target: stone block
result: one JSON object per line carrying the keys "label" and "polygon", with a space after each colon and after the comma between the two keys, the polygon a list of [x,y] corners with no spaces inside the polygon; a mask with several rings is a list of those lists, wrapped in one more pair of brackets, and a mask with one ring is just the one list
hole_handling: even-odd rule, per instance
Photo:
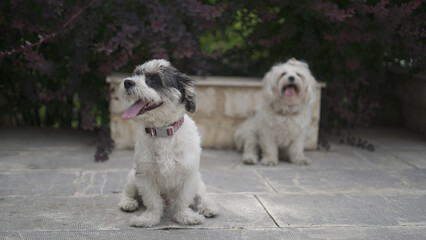
{"label": "stone block", "polygon": [[234,132],[242,120],[240,119],[234,119],[225,117],[221,118],[203,118],[196,115],[192,117],[196,123],[198,127],[199,132],[201,136],[202,143],[202,147],[208,148],[223,149],[233,149],[235,144],[234,143]]}
{"label": "stone block", "polygon": [[220,114],[224,100],[222,96],[221,90],[214,87],[207,87],[197,86],[196,89],[196,111],[195,115],[202,117],[212,118],[216,118],[216,115]]}
{"label": "stone block", "polygon": [[233,118],[239,118],[244,119],[252,115],[261,107],[262,99],[262,91],[260,87],[256,88],[250,87],[244,88],[226,88],[223,90],[224,98],[224,110],[223,114],[228,117]]}
{"label": "stone block", "polygon": [[135,140],[138,129],[139,131],[140,124],[132,120],[126,120],[122,119],[122,113],[120,114],[111,114],[110,125],[111,133],[111,137],[114,141],[114,147],[117,149],[133,149],[135,144]]}

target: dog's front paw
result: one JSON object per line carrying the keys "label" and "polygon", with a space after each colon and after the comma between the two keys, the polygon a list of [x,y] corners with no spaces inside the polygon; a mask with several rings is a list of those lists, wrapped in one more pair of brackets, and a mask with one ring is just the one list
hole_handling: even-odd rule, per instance
{"label": "dog's front paw", "polygon": [[120,201],[118,205],[119,205],[120,209],[127,212],[132,212],[138,209],[138,204],[137,200],[134,199],[129,197],[123,197]]}
{"label": "dog's front paw", "polygon": [[155,225],[160,223],[161,217],[161,216],[151,213],[153,212],[148,212],[146,211],[141,215],[137,217],[133,217],[130,221],[130,225],[134,227],[151,227]]}
{"label": "dog's front paw", "polygon": [[215,203],[209,199],[205,199],[203,203],[198,206],[198,211],[199,209],[200,214],[204,215],[204,216],[209,218],[214,216],[217,215],[218,211],[218,209]]}
{"label": "dog's front paw", "polygon": [[175,214],[175,220],[180,223],[182,224],[191,225],[196,225],[201,224],[204,222],[205,218],[204,216],[198,213],[194,212],[190,209],[189,208],[186,210]]}
{"label": "dog's front paw", "polygon": [[202,208],[204,209],[200,209],[200,213],[206,217],[209,218],[213,217],[218,214],[216,213],[218,212],[216,208]]}
{"label": "dog's front paw", "polygon": [[273,166],[277,165],[278,161],[278,159],[264,158],[266,157],[262,158],[261,163],[262,165],[269,166]]}
{"label": "dog's front paw", "polygon": [[248,165],[254,165],[258,163],[258,160],[256,156],[250,155],[246,155],[248,156],[243,156],[243,162]]}
{"label": "dog's front paw", "polygon": [[292,162],[292,163],[300,165],[308,165],[312,163],[311,159],[308,158],[304,156],[302,157],[297,157],[289,160]]}

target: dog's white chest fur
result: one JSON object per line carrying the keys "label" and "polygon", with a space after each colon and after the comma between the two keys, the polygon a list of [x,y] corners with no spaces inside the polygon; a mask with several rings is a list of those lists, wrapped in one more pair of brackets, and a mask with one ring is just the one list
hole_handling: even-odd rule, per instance
{"label": "dog's white chest fur", "polygon": [[198,134],[196,126],[192,119],[185,115],[185,119],[184,123],[178,131],[172,136],[162,137],[152,136],[146,133],[144,127],[140,128],[137,134],[138,138],[135,147],[135,171],[136,175],[143,175],[156,181],[162,193],[178,188],[183,183],[182,179],[185,178],[189,171],[198,170],[200,151],[200,138]]}
{"label": "dog's white chest fur", "polygon": [[263,113],[257,115],[263,119],[259,122],[267,124],[265,126],[261,125],[257,127],[260,131],[267,132],[273,137],[279,148],[285,148],[289,147],[296,137],[302,135],[304,136],[307,129],[310,123],[311,115],[309,108],[305,110],[293,115],[277,115],[270,111],[266,111]]}

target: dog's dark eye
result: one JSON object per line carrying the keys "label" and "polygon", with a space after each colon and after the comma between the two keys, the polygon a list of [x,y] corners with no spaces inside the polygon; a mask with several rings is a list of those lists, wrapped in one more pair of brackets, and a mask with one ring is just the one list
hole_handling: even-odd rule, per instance
{"label": "dog's dark eye", "polygon": [[298,77],[300,77],[302,76],[298,73],[296,73]]}
{"label": "dog's dark eye", "polygon": [[149,80],[157,82],[160,80],[159,76],[155,75],[151,76],[151,79]]}
{"label": "dog's dark eye", "polygon": [[146,83],[149,87],[157,89],[158,88],[162,85],[162,83],[160,77],[156,74],[148,74],[150,75],[146,75]]}
{"label": "dog's dark eye", "polygon": [[285,76],[287,73],[285,72],[281,74],[281,77]]}

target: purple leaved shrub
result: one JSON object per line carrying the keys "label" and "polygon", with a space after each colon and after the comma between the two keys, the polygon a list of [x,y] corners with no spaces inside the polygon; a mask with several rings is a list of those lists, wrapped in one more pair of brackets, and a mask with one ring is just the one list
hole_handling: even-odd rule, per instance
{"label": "purple leaved shrub", "polygon": [[292,57],[308,61],[316,79],[327,83],[322,102],[322,123],[328,126],[367,126],[382,103],[383,91],[390,87],[385,74],[388,66],[402,65],[414,71],[426,67],[425,29],[426,23],[426,13],[425,2],[420,0],[338,0],[302,0],[230,1],[164,0],[158,1],[144,0],[118,1],[82,0],[76,1],[6,0],[0,2],[0,74],[0,124],[18,126],[42,126],[73,127],[90,131],[99,130],[99,142],[95,158],[100,161],[106,160],[113,145],[108,132],[109,114],[108,105],[109,91],[104,78],[113,71],[130,72],[134,66],[152,58],[167,58],[178,68],[190,74],[237,75],[261,76],[274,64]]}
{"label": "purple leaved shrub", "polygon": [[[210,28],[214,19],[220,17],[225,8],[223,4],[210,5],[194,0],[153,1],[149,0],[131,1],[110,0],[48,1],[35,0],[31,1],[5,0],[0,3],[0,70],[2,78],[0,85],[0,107],[8,115],[1,118],[8,120],[2,124],[18,126],[48,126],[73,127],[91,131],[97,129],[105,132],[109,122],[108,99],[109,92],[104,78],[113,71],[130,71],[134,66],[152,58],[167,58],[184,71],[202,75],[208,68],[207,62],[203,59],[198,42],[198,37]],[[108,133],[101,133],[97,152],[95,156],[98,161],[106,160],[112,146]]]}
{"label": "purple leaved shrub", "polygon": [[[383,93],[390,87],[385,74],[388,67],[402,64],[413,71],[426,68],[426,50],[425,46],[426,34],[426,2],[419,0],[401,0],[397,1],[379,0],[341,0],[337,1],[323,0],[287,0],[247,1],[239,0],[231,2],[219,21],[226,23],[235,22],[237,12],[239,23],[235,26],[234,34],[242,36],[246,42],[230,50],[214,49],[222,55],[211,59],[214,72],[241,75],[256,75],[261,76],[275,63],[284,61],[292,57],[308,61],[316,79],[327,83],[322,102],[322,124],[333,127],[356,126],[368,126],[382,104]],[[225,26],[215,35],[231,30]]]}

